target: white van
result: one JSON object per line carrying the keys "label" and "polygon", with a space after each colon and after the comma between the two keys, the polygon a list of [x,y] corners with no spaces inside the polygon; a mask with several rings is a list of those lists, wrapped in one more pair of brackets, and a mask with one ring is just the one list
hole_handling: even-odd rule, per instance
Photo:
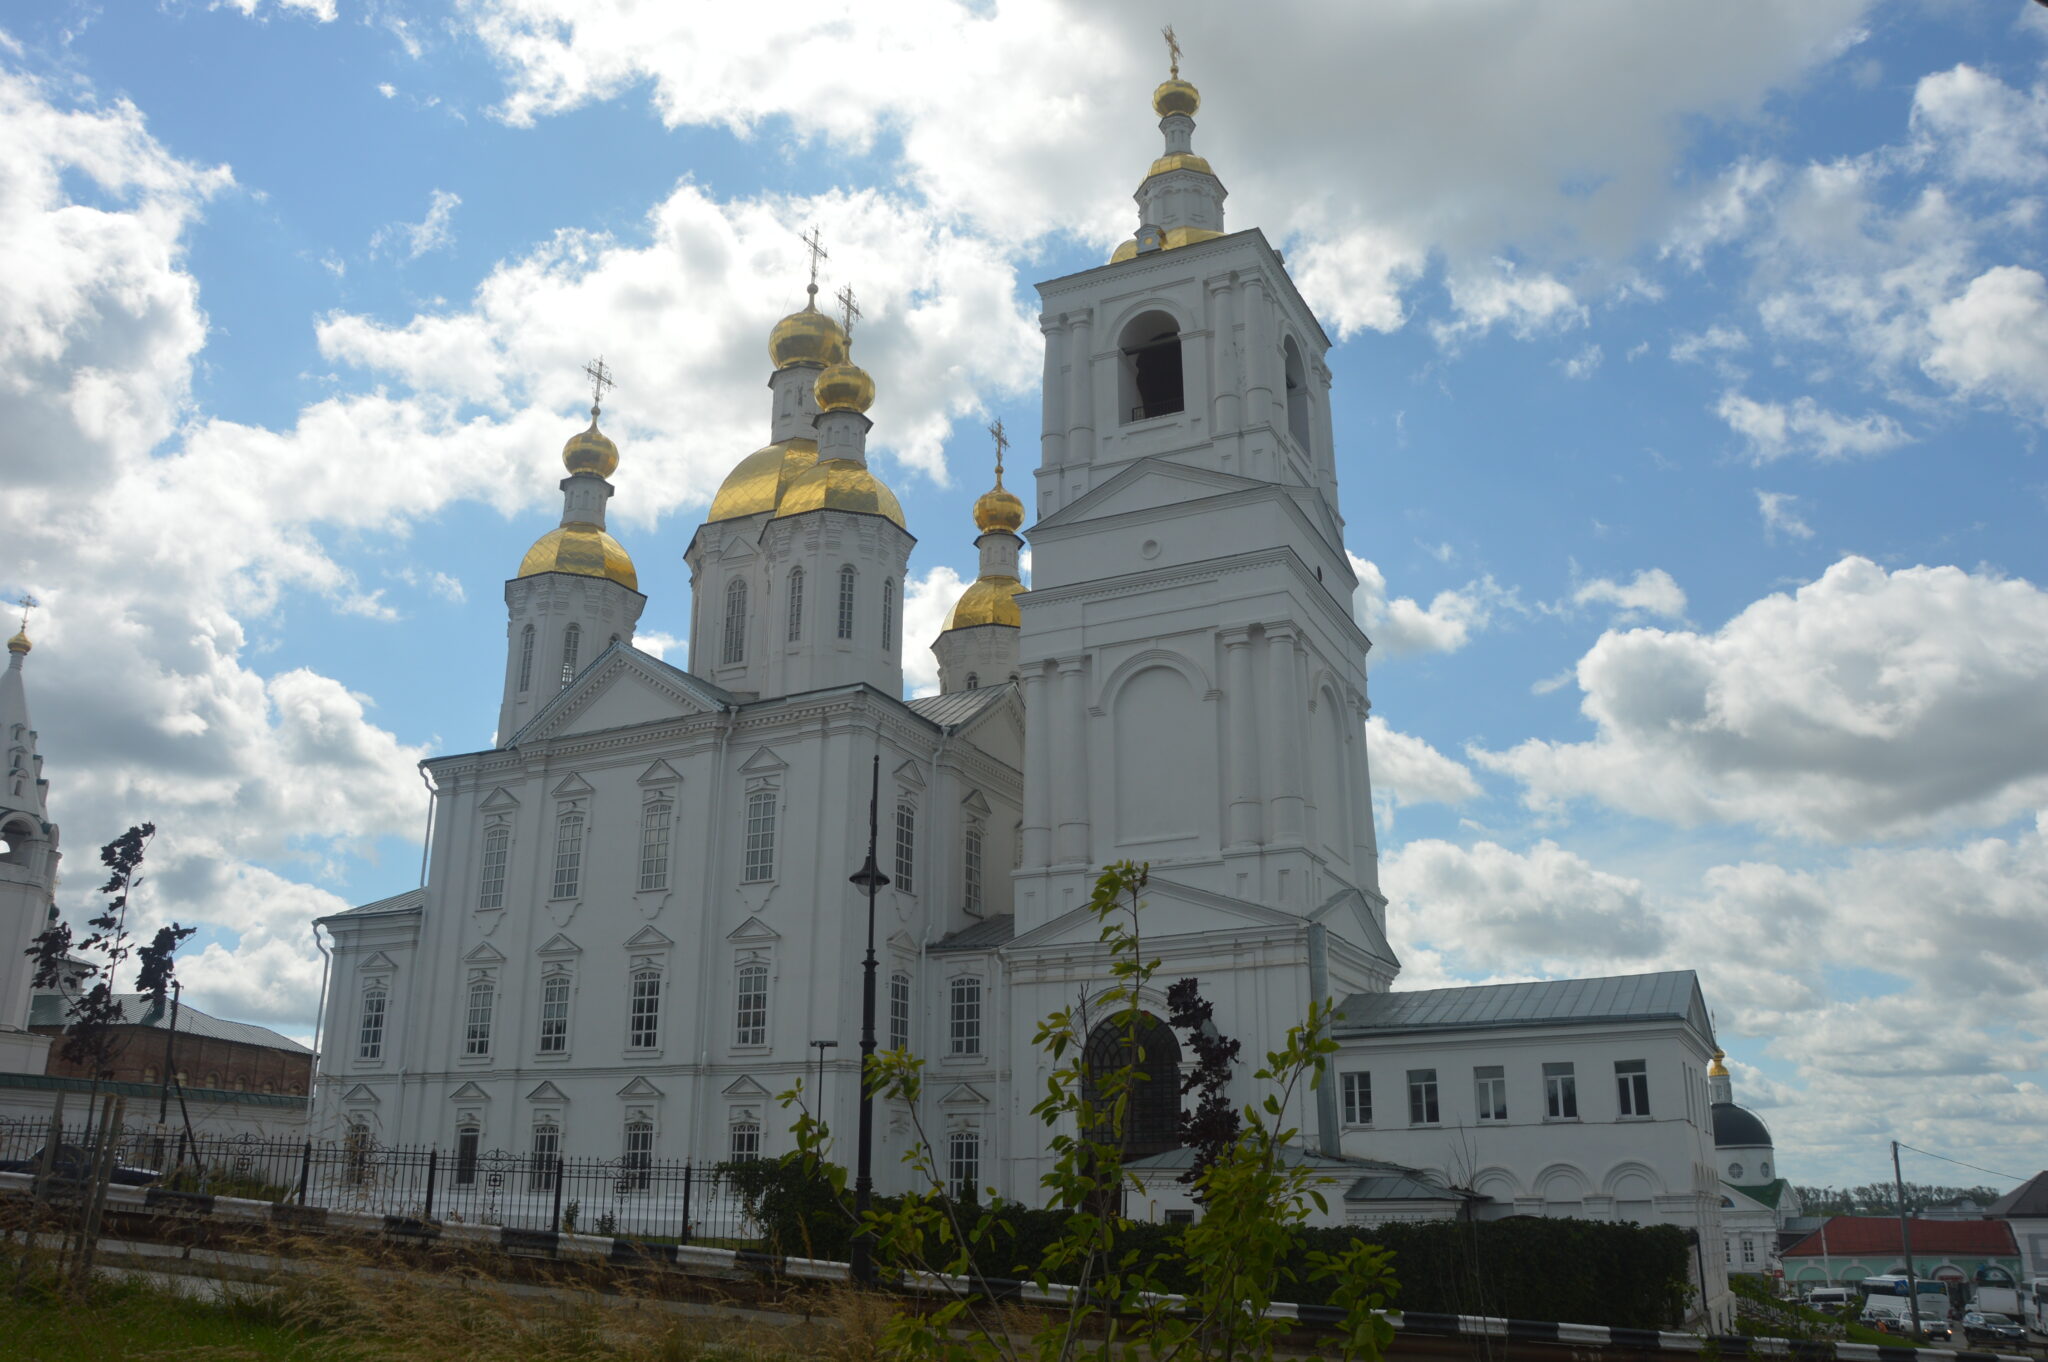
{"label": "white van", "polygon": [[1813,1308],[1833,1313],[1843,1313],[1856,1302],[1858,1294],[1854,1289],[1846,1287],[1819,1287],[1810,1291],[1806,1298],[1806,1303]]}

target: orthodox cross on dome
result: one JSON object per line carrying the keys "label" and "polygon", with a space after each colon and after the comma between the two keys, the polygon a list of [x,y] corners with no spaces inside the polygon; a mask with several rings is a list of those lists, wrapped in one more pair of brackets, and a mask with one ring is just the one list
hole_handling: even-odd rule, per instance
{"label": "orthodox cross on dome", "polygon": [[1171,79],[1179,79],[1178,65],[1181,54],[1181,49],[1172,25],[1168,24],[1162,28],[1162,36],[1169,50]]}
{"label": "orthodox cross on dome", "polygon": [[842,311],[842,329],[850,346],[853,323],[864,315],[856,302],[853,288],[849,283],[841,289],[836,296]]}
{"label": "orthodox cross on dome", "polygon": [[603,358],[599,356],[585,366],[583,371],[591,380],[593,387],[593,405],[592,410],[593,420],[598,415],[602,397],[607,390],[617,386],[610,371]]}
{"label": "orthodox cross on dome", "polygon": [[24,592],[17,602],[22,612],[21,617],[20,632],[25,635],[30,612],[41,603],[31,594]]}
{"label": "orthodox cross on dome", "polygon": [[822,245],[819,227],[814,223],[807,234],[800,234],[799,238],[810,254],[810,276],[807,291],[811,301],[806,306],[814,306],[816,294],[818,290],[819,263],[830,255]]}
{"label": "orthodox cross on dome", "polygon": [[1004,456],[1009,442],[1001,419],[998,417],[987,429],[993,438],[996,448],[996,477],[1000,486],[1004,465]]}

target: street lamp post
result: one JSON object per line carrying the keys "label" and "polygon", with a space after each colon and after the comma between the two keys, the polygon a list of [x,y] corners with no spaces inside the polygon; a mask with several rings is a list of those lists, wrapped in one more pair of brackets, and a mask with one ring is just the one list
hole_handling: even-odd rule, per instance
{"label": "street lamp post", "polygon": [[871,775],[870,830],[865,864],[850,877],[851,882],[865,890],[867,897],[867,941],[863,969],[862,1024],[860,1050],[855,1211],[862,1224],[851,1244],[849,1271],[855,1284],[872,1285],[876,1279],[872,1255],[872,1237],[864,1225],[872,1194],[872,1142],[873,1107],[869,1070],[876,1047],[875,1023],[877,964],[874,941],[877,890],[891,882],[877,865],[879,753],[874,757]]}
{"label": "street lamp post", "polygon": [[822,1121],[824,1117],[823,1082],[825,1067],[825,1051],[830,1048],[836,1048],[839,1041],[832,1039],[815,1039],[810,1042],[811,1047],[818,1051],[817,1083],[813,1096],[817,1109],[817,1118]]}

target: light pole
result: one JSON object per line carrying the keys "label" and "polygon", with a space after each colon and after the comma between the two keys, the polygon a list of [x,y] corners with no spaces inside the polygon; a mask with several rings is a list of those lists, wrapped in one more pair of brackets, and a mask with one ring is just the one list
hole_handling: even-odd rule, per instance
{"label": "light pole", "polygon": [[809,1044],[818,1051],[818,1077],[814,1096],[818,1117],[822,1121],[824,1117],[823,1080],[825,1069],[825,1051],[830,1048],[836,1048],[839,1041],[831,1039],[814,1039]]}
{"label": "light pole", "polygon": [[874,945],[876,894],[889,880],[876,863],[878,829],[879,753],[874,757],[871,775],[870,828],[866,862],[849,879],[867,892],[867,937],[863,971],[862,1022],[860,1049],[855,1211],[862,1224],[851,1244],[849,1271],[856,1284],[873,1285],[876,1276],[872,1258],[872,1238],[864,1225],[872,1194],[871,1166],[873,1109],[869,1069],[876,1047],[875,1024],[877,962]]}

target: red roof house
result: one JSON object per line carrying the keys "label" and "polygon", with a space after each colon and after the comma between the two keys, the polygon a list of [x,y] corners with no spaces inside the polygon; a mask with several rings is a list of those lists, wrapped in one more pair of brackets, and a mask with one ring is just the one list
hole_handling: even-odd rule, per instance
{"label": "red roof house", "polygon": [[[1810,1234],[1782,1253],[1783,1257],[1804,1256],[1856,1257],[1888,1254],[1898,1257],[1903,1255],[1900,1220],[1892,1216],[1829,1216],[1823,1229]],[[1934,1220],[1913,1218],[1910,1223],[1915,1259],[1925,1256],[2018,1257],[2018,1246],[2008,1223],[1998,1220]]]}

